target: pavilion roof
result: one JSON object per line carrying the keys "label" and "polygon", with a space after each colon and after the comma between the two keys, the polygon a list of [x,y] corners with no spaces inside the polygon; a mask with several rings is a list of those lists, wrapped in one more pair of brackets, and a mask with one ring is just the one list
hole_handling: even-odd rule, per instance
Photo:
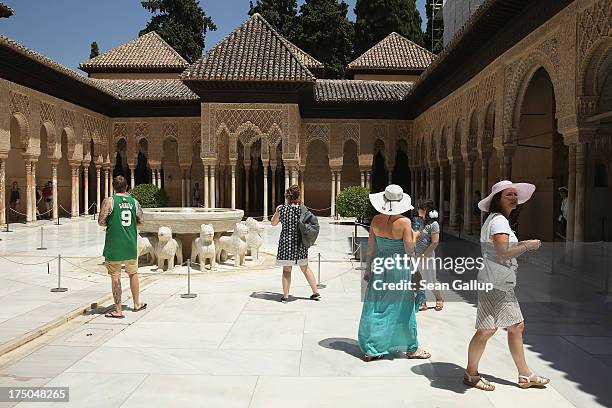
{"label": "pavilion roof", "polygon": [[85,61],[80,64],[80,68],[88,73],[101,71],[108,72],[117,71],[124,72],[128,71],[132,72],[145,71],[165,71],[182,72],[189,64],[182,56],[155,32],[152,31],[95,57]]}
{"label": "pavilion roof", "polygon": [[256,13],[222,40],[197,61],[186,69],[181,76],[182,80],[222,81],[312,82],[316,79],[307,66],[321,64],[281,36],[260,14]]}
{"label": "pavilion roof", "polygon": [[400,81],[384,81],[362,80],[335,80],[323,79],[315,81],[314,93],[316,101],[332,102],[373,101],[401,101],[408,93],[412,86],[412,82]]}

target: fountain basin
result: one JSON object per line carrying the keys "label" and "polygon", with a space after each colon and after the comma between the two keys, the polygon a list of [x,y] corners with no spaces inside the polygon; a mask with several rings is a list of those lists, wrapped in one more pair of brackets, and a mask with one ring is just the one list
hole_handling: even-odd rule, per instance
{"label": "fountain basin", "polygon": [[167,207],[163,208],[143,208],[144,218],[144,224],[139,226],[139,231],[145,233],[157,233],[160,226],[169,226],[172,230],[173,234],[198,234],[202,224],[210,224],[213,226],[215,233],[220,233],[233,230],[235,224],[241,221],[244,215],[243,210],[238,209],[216,208],[182,207]]}

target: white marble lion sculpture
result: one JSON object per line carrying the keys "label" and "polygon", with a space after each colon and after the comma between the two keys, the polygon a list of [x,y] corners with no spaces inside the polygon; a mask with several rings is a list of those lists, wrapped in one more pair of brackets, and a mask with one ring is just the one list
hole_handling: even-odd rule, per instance
{"label": "white marble lion sculpture", "polygon": [[259,249],[262,245],[263,241],[262,235],[264,228],[262,224],[250,216],[246,221],[246,224],[248,228],[248,232],[246,238],[247,249],[253,259],[258,260],[258,255]]}
{"label": "white marble lion sculpture", "polygon": [[204,272],[205,268],[206,260],[208,260],[210,264],[210,270],[214,270],[215,266],[216,255],[214,237],[214,229],[212,225],[208,224],[202,224],[199,237],[194,240],[192,244],[191,255],[191,262],[194,263],[199,257],[200,266],[200,270]]}
{"label": "white marble lion sculpture", "polygon": [[165,226],[161,226],[158,231],[158,244],[156,250],[157,263],[159,269],[163,269],[164,264],[167,260],[168,270],[175,268],[174,267],[174,258],[177,258],[178,265],[181,265],[183,261],[182,256],[182,246],[181,241],[172,238],[172,231],[170,227]]}
{"label": "white marble lion sculpture", "polygon": [[142,256],[147,255],[147,261],[152,264],[155,263],[156,256],[155,251],[155,243],[152,243],[150,239],[146,237],[143,237],[138,233],[137,238],[138,257]]}
{"label": "white marble lion sculpture", "polygon": [[247,246],[246,241],[246,237],[248,230],[247,226],[241,222],[235,223],[233,234],[230,236],[221,236],[215,240],[216,258],[217,262],[221,262],[221,256],[225,253],[230,253],[234,255],[234,266],[244,265]]}

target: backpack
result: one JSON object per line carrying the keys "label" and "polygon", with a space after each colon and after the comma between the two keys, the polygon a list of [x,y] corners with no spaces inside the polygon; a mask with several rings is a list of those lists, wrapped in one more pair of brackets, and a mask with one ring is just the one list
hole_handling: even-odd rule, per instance
{"label": "backpack", "polygon": [[298,223],[299,237],[300,243],[303,247],[308,248],[314,244],[318,236],[320,228],[317,218],[314,214],[303,205],[300,205],[300,217]]}

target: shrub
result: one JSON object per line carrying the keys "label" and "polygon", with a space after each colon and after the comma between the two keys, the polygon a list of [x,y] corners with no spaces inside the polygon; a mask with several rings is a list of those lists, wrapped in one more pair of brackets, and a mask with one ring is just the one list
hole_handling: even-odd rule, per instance
{"label": "shrub", "polygon": [[140,204],[143,208],[166,207],[168,203],[168,199],[167,195],[165,191],[160,189],[156,186],[152,184],[140,184],[130,191],[130,193]]}
{"label": "shrub", "polygon": [[336,200],[336,206],[338,214],[342,217],[354,217],[361,222],[364,218],[373,216],[372,215],[376,213],[369,200],[369,191],[366,187],[352,186],[346,188],[339,193]]}

